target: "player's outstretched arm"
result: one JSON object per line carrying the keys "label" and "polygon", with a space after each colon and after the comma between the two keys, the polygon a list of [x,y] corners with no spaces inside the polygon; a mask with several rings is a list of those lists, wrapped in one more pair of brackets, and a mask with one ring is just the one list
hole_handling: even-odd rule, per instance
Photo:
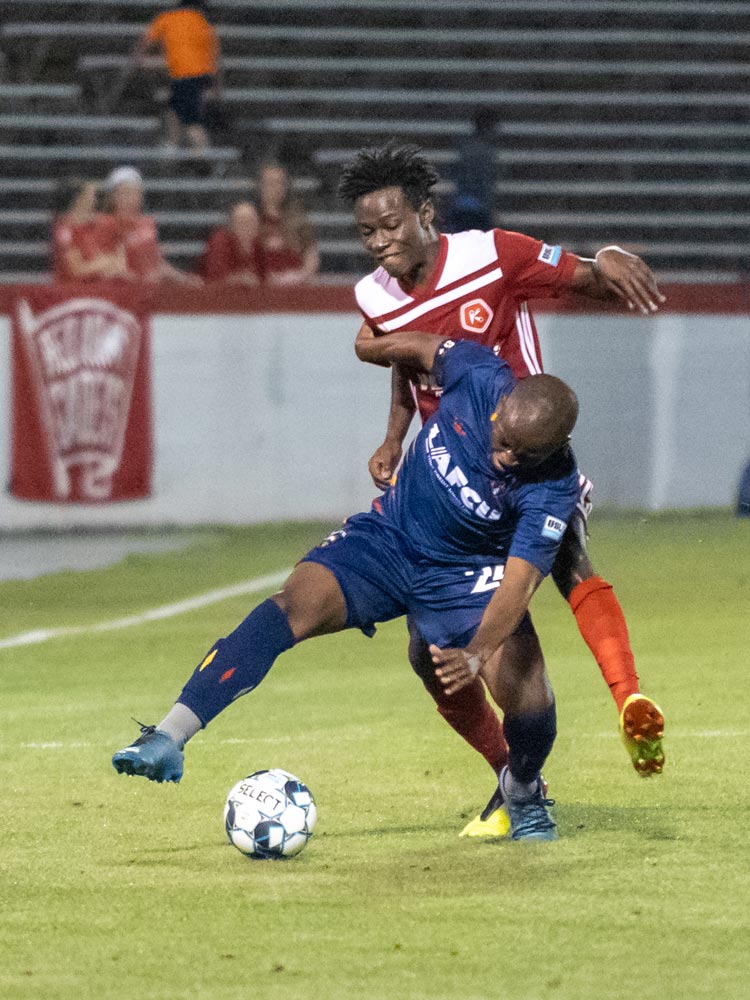
{"label": "player's outstretched arm", "polygon": [[451,695],[470,684],[502,644],[513,632],[527,610],[531,599],[543,577],[537,568],[525,560],[515,557],[509,557],[505,569],[504,577],[485,610],[477,632],[471,642],[463,649],[448,648],[443,649],[431,644],[430,653],[437,668],[436,674],[444,686],[447,695]]}
{"label": "player's outstretched arm", "polygon": [[593,260],[581,258],[576,266],[571,284],[572,290],[590,297],[600,299],[618,298],[627,304],[629,309],[637,309],[647,316],[655,312],[666,299],[658,289],[654,275],[648,266],[640,257],[615,246],[608,246],[599,250]]}
{"label": "player's outstretched arm", "polygon": [[367,323],[363,323],[355,339],[355,352],[360,360],[384,367],[399,364],[424,372],[430,372],[433,366],[435,355],[439,346],[446,337],[415,331],[403,331],[377,335]]}

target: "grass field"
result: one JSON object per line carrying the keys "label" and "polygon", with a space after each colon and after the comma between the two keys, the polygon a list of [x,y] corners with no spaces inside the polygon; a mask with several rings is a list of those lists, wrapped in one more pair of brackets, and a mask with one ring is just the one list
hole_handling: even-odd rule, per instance
{"label": "grass field", "polygon": [[[234,705],[188,746],[183,784],[163,786],[114,774],[109,756],[136,734],[131,717],[157,722],[214,638],[229,631],[263,595],[234,598],[161,621],[0,650],[0,787],[3,839],[0,855],[0,998],[94,1000],[219,1000],[626,1000],[739,1000],[750,995],[748,672],[750,646],[750,522],[711,512],[697,515],[596,517],[591,553],[626,607],[644,690],[658,699],[667,714],[667,766],[662,777],[642,781],[632,770],[617,737],[615,708],[564,604],[547,581],[534,601],[534,613],[558,697],[559,738],[545,769],[555,799],[560,842],[534,845],[460,840],[457,832],[487,799],[493,783],[489,769],[443,724],[405,662],[403,623],[384,625],[372,641],[353,633],[313,640],[283,657],[259,690]],[[288,567],[324,533],[321,525],[202,532],[195,546],[178,553],[132,556],[108,570],[57,574],[33,581],[0,584],[0,638],[51,627],[94,625]],[[226,843],[222,821],[224,794],[242,774],[281,765],[304,778],[316,794],[320,817],[313,841],[298,858],[285,862],[249,862]]]}

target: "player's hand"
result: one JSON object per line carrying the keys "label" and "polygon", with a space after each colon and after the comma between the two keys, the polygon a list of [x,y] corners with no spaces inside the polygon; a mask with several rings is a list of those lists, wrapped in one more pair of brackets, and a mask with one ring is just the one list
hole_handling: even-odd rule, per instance
{"label": "player's hand", "polygon": [[637,309],[647,316],[656,312],[665,299],[658,289],[653,273],[641,258],[617,247],[605,247],[597,252],[595,259],[595,267],[605,286],[612,293],[625,302],[631,310]]}
{"label": "player's hand", "polygon": [[465,649],[448,648],[442,649],[432,643],[429,648],[433,663],[437,665],[436,675],[444,687],[446,695],[452,695],[472,683],[480,671],[484,663],[484,657],[478,653],[469,654]]}
{"label": "player's hand", "polygon": [[374,483],[380,490],[384,490],[390,485],[401,458],[402,450],[400,446],[384,442],[373,454],[368,463],[368,468]]}

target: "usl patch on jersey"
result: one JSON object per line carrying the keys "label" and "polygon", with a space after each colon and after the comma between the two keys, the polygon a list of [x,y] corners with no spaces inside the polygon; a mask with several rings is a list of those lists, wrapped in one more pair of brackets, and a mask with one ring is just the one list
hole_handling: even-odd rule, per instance
{"label": "usl patch on jersey", "polygon": [[559,519],[552,516],[547,516],[541,532],[542,536],[556,541],[560,541],[567,527],[567,523]]}
{"label": "usl patch on jersey", "polygon": [[552,246],[544,243],[538,256],[538,260],[552,266],[556,266],[560,259],[562,251],[561,246]]}

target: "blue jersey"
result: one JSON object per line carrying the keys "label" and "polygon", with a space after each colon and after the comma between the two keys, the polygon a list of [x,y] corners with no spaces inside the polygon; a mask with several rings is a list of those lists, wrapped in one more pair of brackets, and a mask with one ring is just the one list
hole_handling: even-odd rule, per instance
{"label": "blue jersey", "polygon": [[433,374],[443,390],[438,411],[428,420],[410,448],[396,482],[375,505],[386,519],[403,534],[410,550],[433,563],[478,565],[490,561],[503,564],[509,556],[525,559],[546,576],[552,567],[562,536],[579,500],[578,472],[572,451],[566,447],[536,468],[499,471],[491,462],[491,416],[500,398],[512,390],[515,382],[508,365],[487,348],[468,341],[447,341],[438,351]]}

